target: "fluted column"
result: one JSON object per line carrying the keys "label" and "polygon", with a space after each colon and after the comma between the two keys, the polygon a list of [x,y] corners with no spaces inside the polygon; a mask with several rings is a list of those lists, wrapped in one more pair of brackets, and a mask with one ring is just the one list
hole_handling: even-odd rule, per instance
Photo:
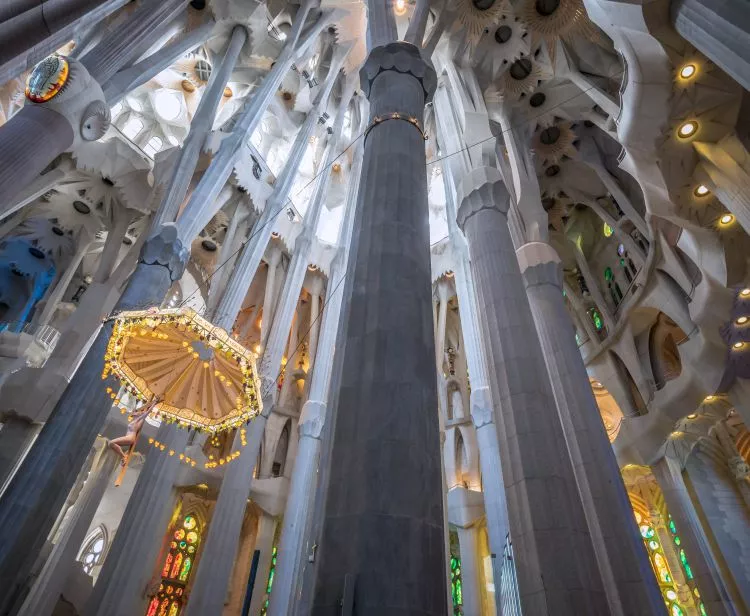
{"label": "fluted column", "polygon": [[261,347],[264,349],[273,321],[276,293],[275,285],[278,268],[281,260],[281,250],[278,245],[272,244],[270,248],[267,264],[267,269],[263,301],[263,307],[261,315]]}
{"label": "fluted column", "polygon": [[[209,288],[208,309],[213,312],[225,288],[225,282],[228,275],[233,269],[237,254],[241,246],[242,240],[245,234],[247,220],[250,216],[250,212],[246,205],[240,199],[232,216],[219,252],[217,262],[221,268],[216,272]],[[238,231],[242,228],[242,232]]]}
{"label": "fluted column", "polygon": [[[108,320],[103,325],[74,376],[52,412],[31,449],[0,500],[0,586],[7,591],[0,594],[0,613],[11,603],[31,568],[78,473],[111,407],[111,401],[100,378],[107,346],[114,324]],[[181,277],[189,253],[178,239],[175,225],[165,225],[145,243],[137,267],[117,305],[117,311],[148,307],[160,304],[173,281]]]}
{"label": "fluted column", "polygon": [[72,515],[67,518],[53,548],[20,611],[17,616],[48,616],[52,614],[71,571],[77,554],[80,549],[118,461],[119,457],[107,445],[106,439],[100,437],[99,450],[96,460],[73,507]]}
{"label": "fluted column", "polygon": [[223,58],[219,66],[214,69],[190,125],[190,131],[180,150],[169,185],[155,216],[155,223],[168,222],[175,220],[180,205],[184,200],[197,165],[201,151],[215,119],[217,110],[227,84],[248,36],[245,26],[237,25],[233,29]]}
{"label": "fluted column", "polygon": [[694,576],[695,581],[708,614],[722,616],[740,614],[742,610],[736,607],[732,601],[723,579],[721,569],[715,559],[711,545],[705,534],[682,477],[682,470],[679,462],[671,458],[664,457],[651,467],[662,492],[669,512],[676,524]]}
{"label": "fluted column", "polygon": [[546,243],[534,242],[518,248],[517,255],[561,422],[602,577],[613,613],[648,615],[659,615],[663,610],[663,601],[632,513],[632,508],[590,384],[588,376],[575,340],[575,330],[564,303],[561,262],[555,250]]}
{"label": "fluted column", "polygon": [[[425,103],[436,90],[436,74],[414,45],[396,42],[373,48],[360,74],[360,82],[370,102],[370,121],[380,118],[365,135],[363,170],[344,295],[348,303],[348,316],[341,329],[342,369],[335,416],[325,514],[319,548],[313,616],[334,613],[341,600],[356,600],[357,614],[407,613],[444,614],[446,593],[441,468],[434,339],[431,318],[431,284],[425,148],[423,133],[408,118],[422,126]],[[377,45],[381,22],[373,23],[377,11],[389,10],[387,1],[370,1],[370,40]],[[402,558],[405,545],[409,545],[409,558]],[[394,112],[406,119],[393,119]]]}
{"label": "fluted column", "polygon": [[[459,192],[460,205],[458,220],[467,237],[490,360],[492,392],[500,410],[499,429],[511,535],[513,540],[522,607],[527,616],[548,614],[601,616],[610,613],[608,607],[563,434],[529,304],[508,228],[507,217],[510,199],[497,169],[484,167],[476,169],[463,179]],[[560,554],[576,554],[576,559],[560,558]]]}
{"label": "fluted column", "polygon": [[679,34],[743,86],[746,90],[750,89],[750,18],[747,5],[743,0],[726,0],[719,2],[715,0],[671,0],[672,23]]}
{"label": "fluted column", "polygon": [[152,573],[154,564],[161,545],[160,539],[166,531],[174,502],[173,487],[180,465],[179,454],[183,452],[187,444],[189,432],[173,423],[162,423],[155,438],[165,449],[152,448],[148,452],[111,547],[108,552],[96,584],[83,612],[85,616],[131,616],[142,613],[145,609],[146,600],[144,588]]}
{"label": "fluted column", "polygon": [[[313,370],[316,356],[319,339],[320,325],[320,305],[322,300],[323,286],[323,279],[316,274],[313,278],[309,291],[310,293],[310,314],[308,331],[309,351],[308,355],[310,360],[308,373]],[[306,389],[310,388],[306,381]]]}

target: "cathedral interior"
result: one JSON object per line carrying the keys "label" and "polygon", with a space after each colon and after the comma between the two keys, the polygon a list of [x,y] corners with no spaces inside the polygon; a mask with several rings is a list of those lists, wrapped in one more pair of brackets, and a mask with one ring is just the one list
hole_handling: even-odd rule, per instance
{"label": "cathedral interior", "polygon": [[0,616],[749,616],[750,599],[750,2],[739,0],[10,0],[0,13]]}

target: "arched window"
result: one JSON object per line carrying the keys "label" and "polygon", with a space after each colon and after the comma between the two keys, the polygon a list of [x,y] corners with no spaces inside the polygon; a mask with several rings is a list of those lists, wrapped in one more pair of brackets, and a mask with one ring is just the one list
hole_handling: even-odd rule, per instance
{"label": "arched window", "polygon": [[157,593],[150,602],[147,609],[146,616],[180,616],[183,606],[185,589],[189,581],[201,539],[202,530],[196,517],[191,513],[182,518],[173,531],[169,549],[164,562],[161,573],[162,579]]}
{"label": "arched window", "polygon": [[95,566],[101,563],[103,555],[107,545],[107,539],[106,532],[103,526],[98,526],[85,542],[78,560],[82,563],[84,572],[88,575],[92,575],[92,572]]}
{"label": "arched window", "polygon": [[122,133],[129,139],[133,140],[144,128],[144,124],[142,120],[136,117],[130,117],[125,124],[122,129]]}
{"label": "arched window", "polygon": [[162,149],[163,144],[163,140],[158,136],[154,135],[149,140],[144,148],[144,151],[149,157],[154,158],[156,154]]}

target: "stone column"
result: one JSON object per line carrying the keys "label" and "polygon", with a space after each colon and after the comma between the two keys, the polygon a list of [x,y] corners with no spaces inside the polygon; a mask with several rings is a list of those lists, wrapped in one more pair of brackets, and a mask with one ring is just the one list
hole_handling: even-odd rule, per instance
{"label": "stone column", "polygon": [[277,271],[281,260],[281,250],[277,244],[271,244],[269,252],[269,256],[267,264],[267,270],[264,297],[263,298],[263,307],[261,315],[261,347],[264,348],[272,325],[275,305],[275,284]]}
{"label": "stone column", "polygon": [[0,427],[0,496],[11,478],[17,466],[30,446],[40,427],[24,418],[16,416],[5,416]]}
{"label": "stone column", "polygon": [[750,465],[745,460],[738,450],[734,439],[729,435],[725,422],[720,422],[715,425],[715,433],[727,457],[727,464],[731,475],[734,479],[745,503],[750,511],[750,483],[747,478],[750,478]]}
{"label": "stone column", "polygon": [[42,570],[36,579],[18,616],[51,616],[70,573],[77,554],[81,547],[119,458],[107,445],[106,440],[100,437],[98,456],[73,507],[72,515],[67,518],[60,534]]}
{"label": "stone column", "polygon": [[575,330],[564,303],[561,262],[555,250],[546,243],[534,242],[520,247],[516,252],[525,285],[567,445],[602,577],[612,613],[650,615],[662,614],[663,601],[632,513],[632,508],[590,384],[588,376],[575,340]]}
{"label": "stone column", "polygon": [[[507,215],[510,200],[499,171],[484,166],[474,170],[463,180],[459,195],[460,206],[458,220],[467,237],[490,360],[492,392],[500,410],[499,429],[511,535],[514,545],[515,561],[523,610],[528,616],[546,614],[603,616],[610,613],[592,546],[566,445],[529,304],[508,228]],[[560,558],[560,554],[576,554],[575,559]]]}
{"label": "stone column", "polygon": [[215,273],[209,289],[208,310],[213,312],[224,290],[227,277],[232,270],[235,262],[237,253],[241,247],[242,240],[247,229],[246,222],[250,215],[249,210],[240,199],[233,214],[220,249],[217,262],[221,268]]}
{"label": "stone column", "polygon": [[82,244],[76,251],[52,291],[45,299],[44,307],[39,318],[33,320],[40,326],[48,325],[52,318],[58,305],[62,300],[67,289],[76,273],[79,266],[83,259],[86,255],[91,244],[92,240],[86,238],[82,240]]}
{"label": "stone column", "polygon": [[571,242],[569,245],[573,251],[578,268],[585,281],[591,297],[597,308],[609,333],[613,332],[616,324],[614,317],[598,283],[596,276],[592,272],[586,257],[578,247]]}
{"label": "stone column", "polygon": [[[108,320],[103,325],[78,369],[0,501],[0,587],[8,590],[0,595],[0,613],[11,603],[31,568],[78,473],[111,407],[111,401],[100,378],[107,345],[114,325]],[[189,252],[180,242],[175,225],[165,225],[145,243],[138,265],[116,307],[116,311],[142,308],[160,304],[173,281],[181,277]]]}
{"label": "stone column", "polygon": [[[271,562],[272,558],[273,544],[277,522],[275,518],[265,513],[262,513],[258,523],[258,531],[255,549],[260,552],[255,582],[248,615],[259,614],[264,604],[267,597],[266,593]],[[205,612],[191,612],[197,614],[208,614]]]}
{"label": "stone column", "polygon": [[277,568],[274,583],[275,592],[272,596],[269,609],[269,616],[290,616],[301,589],[299,585],[306,527],[314,502],[323,427],[327,418],[330,383],[337,336],[344,298],[341,284],[345,277],[362,162],[362,148],[358,143],[351,169],[346,209],[339,234],[339,251],[332,265],[318,346],[306,385],[309,384],[308,397],[301,411],[299,422],[299,441],[283,521],[280,543],[277,554]]}
{"label": "stone column", "polygon": [[478,616],[482,615],[481,588],[482,575],[477,551],[478,537],[478,527],[473,525],[468,527],[456,527],[456,532],[458,536],[460,554],[462,587],[463,609],[462,613],[466,616]]}
{"label": "stone column", "polygon": [[449,286],[444,282],[439,282],[437,285],[438,301],[437,317],[436,354],[436,366],[438,373],[442,373],[442,368],[445,350],[445,334],[449,293]]}
{"label": "stone column", "polygon": [[743,0],[727,0],[720,2],[713,0],[672,0],[671,5],[672,23],[679,34],[731,76],[747,90],[750,89],[750,16],[747,5]]}
{"label": "stone column", "polygon": [[155,223],[175,221],[180,204],[184,201],[192,177],[195,171],[201,151],[215,119],[217,110],[227,84],[248,36],[245,26],[238,25],[233,28],[223,59],[213,71],[191,122],[189,133],[179,152],[169,185],[155,216]]}
{"label": "stone column", "polygon": [[[320,329],[320,305],[322,300],[323,286],[323,279],[318,275],[314,275],[309,289],[310,295],[310,315],[308,333],[310,363],[308,372],[313,371],[316,356]],[[309,389],[309,379],[306,380],[305,389]]]}
{"label": "stone column", "polygon": [[131,616],[144,612],[146,604],[144,589],[150,577],[161,546],[161,539],[167,528],[174,504],[173,486],[180,467],[179,454],[183,452],[187,444],[189,431],[174,424],[162,423],[155,438],[165,449],[151,448],[147,453],[145,463],[139,475],[111,547],[108,552],[94,589],[87,602],[83,612],[85,616]]}
{"label": "stone column", "polygon": [[114,225],[107,235],[102,251],[97,269],[94,276],[93,283],[103,283],[108,280],[114,268],[122,246],[122,242],[130,225],[134,218],[134,212],[128,210],[124,211],[116,210]]}
{"label": "stone column", "polygon": [[669,512],[676,524],[697,585],[708,614],[721,616],[741,613],[731,600],[718,564],[712,552],[712,548],[704,532],[685,485],[680,464],[675,460],[665,457],[652,466],[652,470],[662,492]]}
{"label": "stone column", "polygon": [[[398,613],[444,614],[446,591],[440,446],[434,340],[431,318],[431,287],[425,146],[421,130],[425,103],[436,90],[436,74],[414,45],[396,42],[373,48],[360,74],[362,87],[369,100],[371,128],[365,135],[363,170],[344,295],[348,303],[348,315],[341,328],[342,370],[337,400],[325,514],[318,556],[316,588],[311,613],[316,616],[339,610],[339,601],[355,598],[358,614]],[[374,23],[370,14],[370,38],[374,45],[383,24]],[[383,9],[388,3],[371,1],[371,9]],[[409,559],[402,558],[404,545],[409,545]]]}

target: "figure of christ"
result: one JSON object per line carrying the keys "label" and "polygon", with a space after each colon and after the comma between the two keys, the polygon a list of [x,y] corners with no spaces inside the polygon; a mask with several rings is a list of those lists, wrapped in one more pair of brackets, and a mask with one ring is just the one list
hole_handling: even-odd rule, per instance
{"label": "figure of christ", "polygon": [[122,450],[125,445],[129,451],[133,448],[147,416],[162,399],[154,394],[146,405],[139,413],[134,414],[128,426],[126,435],[114,439],[109,442],[109,447],[121,457],[121,464],[125,465],[127,460],[126,453]]}

